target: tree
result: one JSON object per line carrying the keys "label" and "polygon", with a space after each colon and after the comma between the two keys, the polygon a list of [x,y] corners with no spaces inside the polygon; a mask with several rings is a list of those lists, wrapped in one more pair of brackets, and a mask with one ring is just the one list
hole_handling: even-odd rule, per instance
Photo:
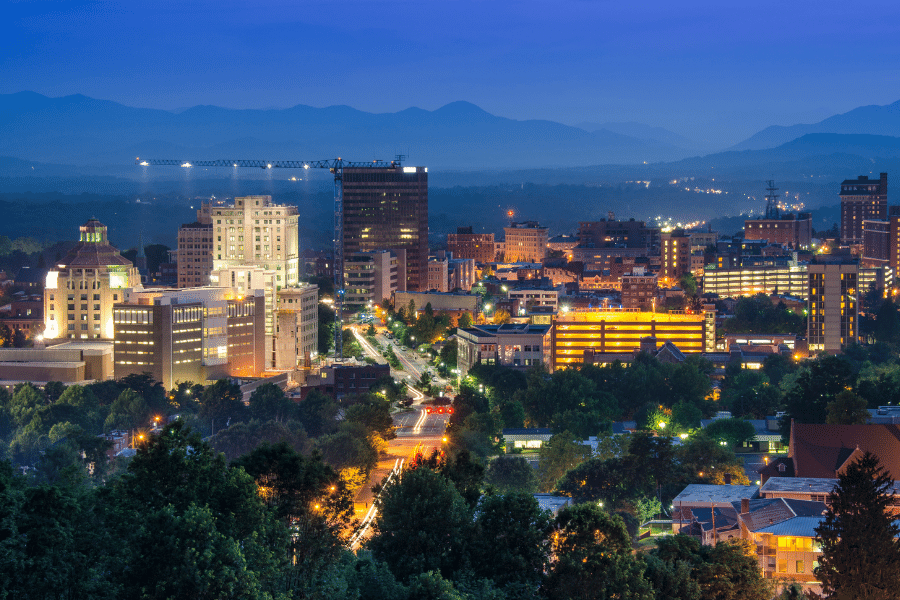
{"label": "tree", "polygon": [[834,400],[827,404],[827,409],[826,424],[851,425],[864,424],[869,421],[870,415],[867,409],[867,401],[850,390],[844,390],[835,396]]}
{"label": "tree", "polygon": [[782,421],[782,436],[787,440],[790,435],[790,424],[792,419],[802,423],[824,423],[827,415],[827,404],[848,386],[853,387],[856,379],[852,364],[844,357],[827,355],[808,362],[806,368],[801,371],[794,384],[786,394],[786,414]]}
{"label": "tree", "polygon": [[334,333],[335,311],[321,301],[318,305],[318,319],[317,346],[318,354],[325,357],[334,345]]}
{"label": "tree", "polygon": [[500,586],[510,583],[530,584],[534,589],[540,583],[549,558],[549,535],[552,529],[552,518],[549,512],[541,510],[537,501],[530,493],[515,492],[505,495],[487,495],[482,498],[476,511],[475,530],[471,541],[470,559],[477,576],[490,579]]}
{"label": "tree", "polygon": [[621,518],[607,514],[594,503],[563,507],[557,517],[554,538],[554,553],[556,557],[542,591],[549,600],[579,598],[649,600],[653,599],[653,591],[643,574],[644,568],[643,561],[631,553],[631,539]]}
{"label": "tree", "polygon": [[[748,540],[731,540],[711,546],[700,545],[699,540],[682,535],[658,537],[657,548],[651,555],[667,564],[672,571],[683,569],[689,564],[691,578],[698,584],[700,592],[699,596],[694,595],[696,588],[683,582],[680,585],[691,592],[689,596],[701,600],[768,600],[772,595],[771,589],[762,575],[753,545]],[[676,581],[670,575],[659,578],[670,586]]]}
{"label": "tree", "polygon": [[239,386],[232,383],[227,379],[221,379],[205,389],[200,400],[201,407],[198,416],[209,421],[214,431],[226,427],[233,421],[242,421],[246,412],[246,408],[242,400],[242,393]]}
{"label": "tree", "polygon": [[336,419],[339,408],[335,400],[318,390],[312,390],[297,406],[297,418],[303,425],[308,434],[313,437],[318,437],[324,434],[333,432],[337,427]]}
{"label": "tree", "polygon": [[127,387],[112,404],[104,425],[105,429],[130,429],[145,425],[149,419],[150,413],[149,407],[141,394]]}
{"label": "tree", "polygon": [[280,422],[288,420],[294,408],[294,403],[286,397],[283,390],[275,384],[265,383],[255,389],[250,395],[248,409],[250,417],[262,421],[274,420]]}
{"label": "tree", "polygon": [[448,578],[463,564],[465,540],[469,539],[473,521],[471,513],[461,495],[449,481],[431,469],[419,468],[407,472],[384,487],[376,502],[378,512],[374,524],[374,535],[367,543],[376,558],[383,560],[401,581],[407,581],[418,574],[436,570]]}
{"label": "tree", "polygon": [[513,491],[532,493],[537,489],[537,478],[535,471],[524,457],[519,456],[501,455],[490,462],[485,472],[485,482],[496,487],[499,492],[504,494]]}
{"label": "tree", "polygon": [[588,459],[591,454],[590,446],[582,444],[569,432],[564,432],[552,436],[548,442],[542,447],[538,468],[539,490],[543,492],[548,492],[552,490],[560,479],[571,469]]}
{"label": "tree", "polygon": [[504,309],[497,309],[494,314],[493,319],[493,323],[498,325],[502,324],[506,324],[511,322],[511,317],[509,312]]}
{"label": "tree", "polygon": [[757,433],[751,422],[741,419],[730,418],[732,419],[717,419],[705,428],[705,434],[711,438],[717,440],[723,440],[729,443],[731,447],[739,446],[745,442],[752,440]]}
{"label": "tree", "polygon": [[840,599],[847,598],[871,600],[895,598],[900,587],[900,548],[896,539],[900,531],[889,508],[892,502],[892,481],[875,454],[866,452],[839,474],[837,484],[829,497],[830,503],[823,520],[816,529],[817,539],[821,542],[822,552],[815,574],[828,597]]}
{"label": "tree", "polygon": [[471,328],[474,324],[474,322],[471,314],[467,311],[461,314],[458,320],[457,326],[462,329]]}

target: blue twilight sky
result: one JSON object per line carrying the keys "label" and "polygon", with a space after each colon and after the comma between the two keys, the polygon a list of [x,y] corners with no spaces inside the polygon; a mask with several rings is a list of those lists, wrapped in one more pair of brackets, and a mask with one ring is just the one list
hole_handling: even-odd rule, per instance
{"label": "blue twilight sky", "polygon": [[391,112],[414,106],[432,110],[457,99],[470,101],[495,114],[517,119],[549,119],[566,123],[634,121],[667,128],[689,138],[723,145],[735,143],[768,125],[815,121],[863,105],[892,103],[900,98],[900,1],[676,1],[538,0],[501,1],[445,0],[238,1],[226,0],[115,2],[72,0],[5,0],[0,27],[0,93],[33,90],[53,97],[78,93],[135,106],[174,109],[200,104],[253,108],[344,104],[372,112]]}

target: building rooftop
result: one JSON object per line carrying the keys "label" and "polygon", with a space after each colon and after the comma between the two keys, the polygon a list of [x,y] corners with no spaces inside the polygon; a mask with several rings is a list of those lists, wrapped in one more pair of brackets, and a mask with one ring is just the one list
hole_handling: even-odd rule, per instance
{"label": "building rooftop", "polygon": [[766,533],[774,535],[783,536],[814,537],[816,536],[815,528],[821,523],[824,517],[820,515],[818,516],[800,516],[788,519],[779,523],[765,527],[756,530],[757,533]]}
{"label": "building rooftop", "polygon": [[846,425],[807,424],[793,422],[791,432],[790,455],[796,467],[795,473],[798,477],[833,478],[843,471],[847,464],[866,451],[874,453],[879,459],[891,478],[895,480],[900,479],[900,425],[888,424]]}
{"label": "building rooftop", "polygon": [[689,504],[727,506],[731,506],[732,502],[747,498],[756,498],[758,494],[758,486],[752,485],[723,485],[701,484],[689,484],[672,502],[677,507],[681,504]]}
{"label": "building rooftop", "polygon": [[[830,494],[839,481],[837,478],[815,478],[793,477],[771,477],[760,487],[759,494],[772,493],[799,493],[822,494]],[[892,483],[891,489],[893,494],[900,496],[900,481],[896,481]]]}

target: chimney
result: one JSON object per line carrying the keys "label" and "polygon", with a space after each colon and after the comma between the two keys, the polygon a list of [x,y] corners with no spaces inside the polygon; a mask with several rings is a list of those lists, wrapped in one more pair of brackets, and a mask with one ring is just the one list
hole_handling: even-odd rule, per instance
{"label": "chimney", "polygon": [[745,498],[741,499],[741,514],[749,513],[749,500],[748,498]]}

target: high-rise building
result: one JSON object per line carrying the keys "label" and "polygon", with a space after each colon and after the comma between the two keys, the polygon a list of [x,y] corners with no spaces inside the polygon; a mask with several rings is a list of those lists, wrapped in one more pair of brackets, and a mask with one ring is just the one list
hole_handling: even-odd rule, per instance
{"label": "high-rise building", "polygon": [[386,250],[403,250],[406,254],[404,284],[397,289],[424,290],[427,286],[428,237],[428,176],[426,167],[399,167],[393,168],[343,168],[343,248],[345,257],[357,252],[368,252]]}
{"label": "high-rise building", "polygon": [[278,308],[276,315],[275,354],[275,369],[280,370],[291,370],[299,367],[310,366],[312,358],[316,357],[318,344],[318,286],[302,283],[299,287],[282,289],[277,293]]}
{"label": "high-rise building", "polygon": [[889,266],[896,274],[900,268],[900,206],[890,206],[887,220],[865,220],[863,228],[863,240],[862,265],[871,267]]}
{"label": "high-rise building", "polygon": [[863,221],[868,220],[887,220],[887,173],[881,173],[878,180],[871,180],[866,176],[860,176],[855,180],[846,180],[842,182],[840,194],[841,204],[841,229],[840,233],[842,244],[863,244]]}
{"label": "high-rise building", "polygon": [[448,251],[452,253],[454,258],[463,259],[472,259],[477,262],[482,263],[494,262],[496,255],[494,233],[473,233],[473,227],[458,227],[456,234],[448,234]]}
{"label": "high-rise building", "polygon": [[80,227],[79,241],[66,257],[46,273],[44,303],[44,336],[47,340],[58,338],[87,339],[114,339],[113,304],[124,301],[127,291],[140,285],[139,274],[131,262],[120,254],[119,250],[109,244],[107,237],[107,227],[96,219],[91,219]]}
{"label": "high-rise building", "polygon": [[643,311],[654,311],[658,291],[658,276],[652,273],[648,273],[642,268],[634,268],[632,273],[621,275],[621,295],[622,307],[626,309],[635,309]]}
{"label": "high-rise building", "polygon": [[543,261],[546,256],[548,235],[546,227],[540,227],[538,223],[533,221],[517,223],[511,223],[510,227],[504,228],[505,236],[505,262],[521,262],[538,263]]}
{"label": "high-rise building", "polygon": [[661,261],[660,276],[668,284],[674,284],[684,274],[690,272],[691,266],[691,244],[690,235],[681,230],[676,229],[670,232],[661,233]]}
{"label": "high-rise building", "polygon": [[204,287],[133,292],[126,302],[116,303],[114,309],[115,346],[114,355],[116,378],[148,372],[170,390],[179,382],[198,383],[227,376],[257,376],[264,371],[264,321],[263,296],[254,294],[239,296],[224,288]]}
{"label": "high-rise building", "polygon": [[208,286],[213,268],[213,228],[211,223],[196,222],[181,225],[178,232],[177,263],[177,284],[178,288]]}
{"label": "high-rise building", "polygon": [[858,336],[858,310],[857,305],[859,268],[857,264],[819,264],[808,265],[808,342],[810,352],[823,351],[837,354],[851,344],[856,343]]}
{"label": "high-rise building", "polygon": [[577,234],[579,246],[594,248],[611,247],[644,248],[652,251],[659,247],[660,239],[660,229],[647,226],[645,222],[636,220],[620,221],[611,218],[590,222],[580,222]]}
{"label": "high-rise building", "polygon": [[359,252],[346,255],[344,259],[345,285],[344,304],[349,307],[360,307],[370,304],[380,304],[386,299],[391,298],[392,293],[396,291],[405,271],[404,251],[393,251],[383,250],[370,252]]}
{"label": "high-rise building", "polygon": [[295,206],[273,204],[270,196],[235,197],[233,205],[210,206],[210,219],[212,223],[214,239],[213,272],[230,267],[256,267],[273,271],[276,289],[294,286],[299,283],[299,257],[298,212]]}

